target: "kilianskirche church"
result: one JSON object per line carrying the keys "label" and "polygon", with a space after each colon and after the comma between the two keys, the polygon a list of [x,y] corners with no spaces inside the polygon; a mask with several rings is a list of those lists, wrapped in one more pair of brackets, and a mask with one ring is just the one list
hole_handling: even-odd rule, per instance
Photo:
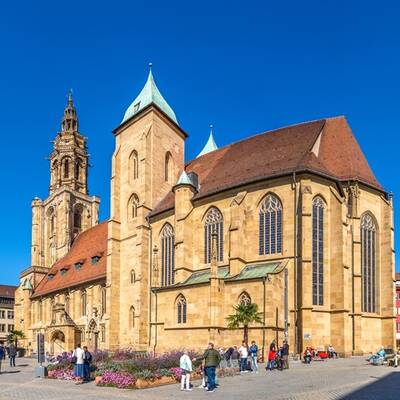
{"label": "kilianskirche church", "polygon": [[145,86],[126,111],[121,122],[114,131],[115,147],[111,162],[111,210],[109,220],[99,223],[98,216],[100,198],[89,194],[87,139],[80,133],[76,109],[70,94],[50,158],[50,182],[48,198],[32,200],[32,229],[31,266],[22,272],[16,296],[15,326],[25,332],[24,346],[31,352],[36,352],[36,333],[44,333],[46,351],[55,354],[72,349],[79,342],[93,349],[134,348],[140,350],[162,351],[187,346],[194,349],[204,348],[209,340],[222,347],[240,343],[243,331],[228,329],[226,318],[238,303],[257,303],[263,322],[251,324],[249,336],[262,348],[274,338],[281,342],[287,335],[292,353],[303,351],[305,346],[324,347],[331,343],[342,356],[374,351],[380,346],[395,347],[394,281],[394,239],[392,199],[376,179],[345,118],[341,116],[296,124],[255,135],[217,149],[212,132],[205,146],[194,160],[185,162],[185,144],[188,137],[172,109],[161,94],[150,71]]}

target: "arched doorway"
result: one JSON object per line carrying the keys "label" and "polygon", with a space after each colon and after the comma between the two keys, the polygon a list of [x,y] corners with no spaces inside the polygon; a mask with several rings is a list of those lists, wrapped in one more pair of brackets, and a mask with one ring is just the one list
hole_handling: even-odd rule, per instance
{"label": "arched doorway", "polygon": [[98,348],[98,342],[99,334],[98,327],[95,321],[91,320],[88,327],[88,334],[89,332],[88,343],[89,351],[96,351]]}
{"label": "arched doorway", "polygon": [[50,350],[51,354],[55,355],[56,354],[60,354],[66,351],[65,348],[65,336],[63,332],[59,330],[57,330],[52,333],[50,343]]}

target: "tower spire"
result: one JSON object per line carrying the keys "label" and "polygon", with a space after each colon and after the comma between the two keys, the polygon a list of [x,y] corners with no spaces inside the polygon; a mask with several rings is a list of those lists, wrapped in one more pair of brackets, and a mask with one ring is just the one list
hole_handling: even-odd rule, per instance
{"label": "tower spire", "polygon": [[72,89],[70,89],[68,93],[67,102],[67,104],[64,110],[64,112],[61,125],[61,131],[64,132],[77,132],[78,130],[78,120],[76,111],[73,100],[72,93],[73,95]]}
{"label": "tower spire", "polygon": [[218,148],[215,142],[213,134],[213,126],[214,125],[210,124],[210,132],[208,140],[206,144],[202,150],[197,157],[199,157],[213,151],[218,149]]}

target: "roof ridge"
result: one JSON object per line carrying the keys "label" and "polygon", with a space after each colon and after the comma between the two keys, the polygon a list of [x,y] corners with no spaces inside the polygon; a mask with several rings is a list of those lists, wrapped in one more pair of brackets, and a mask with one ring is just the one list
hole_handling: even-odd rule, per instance
{"label": "roof ridge", "polygon": [[[290,128],[295,127],[311,124],[318,122],[325,121],[328,119],[338,119],[344,116],[338,116],[334,117],[330,117],[301,122],[287,125],[261,132],[253,134],[242,139],[235,141],[220,147],[216,150],[212,152],[214,153],[226,149],[234,145],[248,140],[258,136],[266,134],[271,133]],[[205,154],[200,156],[200,155],[186,162],[185,166],[187,166],[196,160],[210,153]]]}

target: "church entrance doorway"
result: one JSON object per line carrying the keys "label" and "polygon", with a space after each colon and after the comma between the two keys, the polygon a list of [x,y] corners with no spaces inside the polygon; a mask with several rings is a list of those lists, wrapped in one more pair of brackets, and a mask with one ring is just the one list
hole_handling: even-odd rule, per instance
{"label": "church entrance doorway", "polygon": [[90,320],[92,321],[89,324],[88,331],[89,335],[88,342],[89,351],[96,351],[98,348],[98,340],[99,334],[97,325],[95,321],[94,320]]}
{"label": "church entrance doorway", "polygon": [[63,332],[59,330],[55,330],[52,334],[50,342],[50,353],[54,355],[60,354],[66,351],[65,348],[65,336]]}

